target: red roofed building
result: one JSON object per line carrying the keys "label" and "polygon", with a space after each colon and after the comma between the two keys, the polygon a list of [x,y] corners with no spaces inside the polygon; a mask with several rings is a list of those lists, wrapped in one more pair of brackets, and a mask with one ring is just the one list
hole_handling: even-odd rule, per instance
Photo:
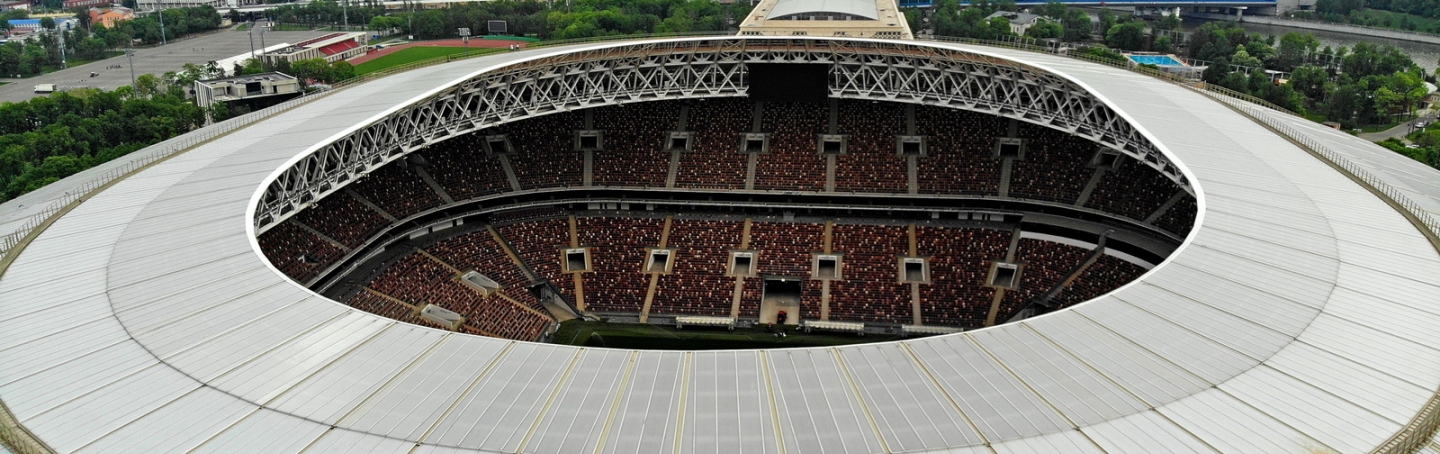
{"label": "red roofed building", "polygon": [[90,22],[92,26],[103,26],[107,28],[113,28],[116,22],[135,19],[135,15],[132,9],[123,7],[115,7],[111,8],[89,8]]}
{"label": "red roofed building", "polygon": [[352,32],[348,33],[332,33],[298,43],[279,50],[266,53],[263,57],[266,61],[272,64],[280,60],[285,60],[292,63],[297,61],[318,58],[322,58],[329,62],[334,62],[344,60],[364,54],[366,49],[365,42],[367,35],[362,32]]}

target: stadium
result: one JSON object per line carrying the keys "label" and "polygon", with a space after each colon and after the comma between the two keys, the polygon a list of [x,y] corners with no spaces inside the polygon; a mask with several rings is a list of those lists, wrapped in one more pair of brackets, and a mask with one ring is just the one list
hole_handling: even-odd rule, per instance
{"label": "stadium", "polygon": [[[1435,302],[1440,301],[1436,171],[1340,131],[1196,87],[1060,55],[958,43],[843,38],[734,36],[628,40],[531,49],[416,69],[290,103],[165,144],[178,152],[73,178],[7,206],[1,219],[9,232],[0,284],[0,390],[5,443],[20,452],[717,452],[1110,452],[1433,452],[1440,373]],[[706,344],[575,342],[561,326],[656,327],[654,333],[712,332]],[[804,342],[725,342],[776,323]]]}

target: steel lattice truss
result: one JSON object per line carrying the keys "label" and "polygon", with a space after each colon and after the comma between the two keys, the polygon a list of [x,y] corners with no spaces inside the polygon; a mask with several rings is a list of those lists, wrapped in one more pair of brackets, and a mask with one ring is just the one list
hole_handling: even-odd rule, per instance
{"label": "steel lattice truss", "polygon": [[577,109],[650,100],[742,96],[748,92],[747,63],[830,63],[830,92],[833,97],[928,104],[987,113],[1061,130],[1121,151],[1167,175],[1187,191],[1192,190],[1177,167],[1116,112],[1071,81],[1021,63],[980,54],[891,41],[865,41],[726,37],[617,44],[524,61],[460,82],[361,127],[335,142],[319,145],[270,183],[254,215],[258,233],[262,232],[360,176],[416,150],[448,138],[526,118]]}

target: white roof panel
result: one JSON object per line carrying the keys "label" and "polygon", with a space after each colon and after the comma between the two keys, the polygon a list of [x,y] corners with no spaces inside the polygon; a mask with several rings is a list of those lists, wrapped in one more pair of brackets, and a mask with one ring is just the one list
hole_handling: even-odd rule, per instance
{"label": "white roof panel", "polygon": [[526,452],[550,454],[561,454],[591,449],[598,444],[625,375],[626,364],[634,359],[636,353],[609,349],[585,349],[571,370],[565,377],[559,393],[554,395],[554,401],[565,404],[551,406],[534,429],[545,435],[531,438],[523,447]]}
{"label": "white roof panel", "polygon": [[324,421],[335,421],[383,386],[404,368],[417,362],[449,337],[445,334],[432,329],[405,324],[397,324],[375,336],[363,344],[310,375],[306,379],[265,403],[272,408],[307,418]]}
{"label": "white roof panel", "polygon": [[778,453],[775,422],[773,416],[774,405],[768,392],[767,379],[758,355],[747,352],[692,352],[690,380],[681,444],[681,452],[701,454],[757,453],[762,454]]}
{"label": "white roof panel", "polygon": [[125,375],[108,377],[111,382],[36,413],[22,416],[21,423],[32,430],[51,435],[46,438],[48,444],[59,452],[71,452],[133,422],[183,396],[200,389],[201,384],[162,365],[156,365]]}
{"label": "white roof panel", "polygon": [[990,445],[997,454],[1080,454],[1091,453],[1098,454],[1106,452],[1101,450],[1081,432],[1072,430],[1052,433],[1044,435],[1007,441]]}
{"label": "white roof panel", "polygon": [[1082,425],[1109,419],[1142,410],[1147,406],[1127,392],[1045,339],[1018,324],[1008,328],[976,332],[972,337],[978,344],[1044,398],[1045,402],[1053,406],[1073,424]]}
{"label": "white roof panel", "polygon": [[772,19],[783,16],[808,13],[832,12],[849,14],[874,20],[878,18],[876,3],[872,0],[779,0],[768,14],[766,19]]}
{"label": "white roof panel", "polygon": [[1083,432],[1106,452],[1115,454],[1126,453],[1144,454],[1159,452],[1179,454],[1209,454],[1215,452],[1183,429],[1154,410],[1150,410],[1080,428]]}
{"label": "white roof panel", "polygon": [[[199,388],[75,451],[79,453],[160,452],[185,452],[195,447],[255,410],[253,406],[244,401],[208,388]],[[192,424],[175,425],[178,420],[194,421]]]}
{"label": "white roof panel", "polygon": [[[875,452],[883,449],[866,412],[854,394],[852,384],[838,363],[832,349],[801,349],[797,350],[778,350],[766,352],[769,363],[776,402],[779,407],[779,421],[786,453],[831,452]],[[829,417],[816,418],[816,414]]]}
{"label": "white roof panel", "polygon": [[965,420],[951,401],[940,389],[930,374],[920,369],[899,344],[878,344],[842,350],[842,355],[866,402],[889,448],[894,451],[910,451],[933,447],[956,447],[983,444],[984,440]]}
{"label": "white roof panel", "polygon": [[415,440],[428,429],[472,386],[514,345],[491,342],[476,342],[456,337],[427,353],[423,360],[408,367],[405,373],[390,380],[385,387],[373,393],[339,420],[339,425],[352,429]]}
{"label": "white roof panel", "polygon": [[1286,453],[1307,454],[1335,449],[1317,441],[1218,389],[1213,388],[1158,408],[1161,414],[1178,424],[1210,446],[1224,453]]}
{"label": "white roof panel", "polygon": [[532,427],[543,405],[547,404],[563,374],[578,356],[579,352],[573,349],[530,343],[522,343],[516,345],[501,361],[493,366],[488,374],[459,400],[448,414],[432,428],[424,441],[441,445],[509,452],[517,451]]}
{"label": "white roof panel", "polygon": [[330,428],[310,421],[266,409],[256,409],[206,441],[191,452],[195,454],[217,454],[249,451],[282,454],[298,453],[306,446],[321,437]]}
{"label": "white roof panel", "polygon": [[685,352],[641,352],[636,357],[626,379],[628,387],[623,389],[614,412],[607,420],[610,429],[604,440],[603,451],[612,453],[655,452],[672,450],[676,444],[677,421],[682,397],[686,391],[684,377]]}
{"label": "white roof panel", "polygon": [[1220,385],[1227,393],[1266,414],[1340,452],[1362,452],[1379,445],[1401,428],[1402,422],[1390,421],[1381,416],[1269,367],[1258,367]]}
{"label": "white roof panel", "polygon": [[981,350],[965,334],[913,341],[909,344],[934,377],[942,383],[948,395],[956,400],[961,408],[989,440],[1000,440],[1032,436],[1072,427],[1038,396],[1016,379],[1014,375]]}

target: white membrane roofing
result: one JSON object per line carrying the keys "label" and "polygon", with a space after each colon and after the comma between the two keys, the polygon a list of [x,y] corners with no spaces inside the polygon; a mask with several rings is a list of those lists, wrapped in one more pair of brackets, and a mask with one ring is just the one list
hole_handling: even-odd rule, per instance
{"label": "white membrane roofing", "polygon": [[[1010,325],[904,342],[832,348],[756,351],[661,352],[579,348],[492,339],[422,328],[363,313],[317,296],[267,266],[247,233],[247,211],[258,188],[289,159],[347,128],[498,63],[603,44],[510,53],[411,71],[347,89],[264,120],[150,168],[90,198],[42,232],[0,279],[0,396],[23,424],[58,452],[635,453],[839,453],[936,451],[954,453],[1367,452],[1397,433],[1440,386],[1440,254],[1398,210],[1307,152],[1205,95],[1149,77],[1062,57],[983,47],[918,42],[1015,59],[1073,79],[1122,112],[1187,169],[1202,198],[1202,223],[1182,249],[1139,281],[1079,307]],[[1356,161],[1430,210],[1440,207],[1438,173],[1359,139],[1275,114],[1331,149]]]}
{"label": "white membrane roofing", "polygon": [[779,0],[769,13],[766,19],[772,19],[792,15],[803,15],[807,13],[821,13],[828,12],[843,13],[875,20],[879,17],[876,3],[872,0]]}

